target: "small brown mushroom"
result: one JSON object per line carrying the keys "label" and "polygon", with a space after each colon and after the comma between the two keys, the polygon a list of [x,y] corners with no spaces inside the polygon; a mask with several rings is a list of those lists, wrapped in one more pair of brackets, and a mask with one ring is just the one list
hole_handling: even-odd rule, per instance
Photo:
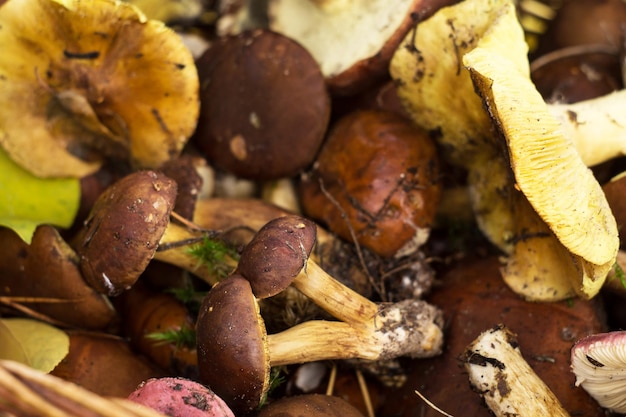
{"label": "small brown mushroom", "polygon": [[89,286],[82,276],[78,266],[79,260],[78,256],[62,238],[54,227],[47,225],[40,225],[35,230],[30,245],[26,244],[13,230],[0,226],[0,244],[3,253],[0,259],[0,273],[1,277],[0,295],[7,297],[26,298],[25,306],[69,326],[91,329],[103,329],[112,324],[117,314],[109,300]]}
{"label": "small brown mushroom", "polygon": [[197,344],[200,379],[229,404],[235,413],[247,414],[255,409],[269,389],[269,375],[272,366],[323,360],[357,358],[372,360],[391,358],[404,355],[431,356],[439,353],[441,348],[441,318],[438,310],[421,301],[413,301],[377,307],[376,314],[361,326],[339,321],[312,320],[300,324],[279,333],[268,335],[259,310],[259,306],[248,280],[240,275],[234,274],[212,287],[204,300],[197,319]]}
{"label": "small brown mushroom", "polygon": [[316,394],[307,394],[288,397],[284,397],[276,401],[261,409],[257,417],[334,417],[362,417],[363,415],[358,410],[345,400],[336,396]]}
{"label": "small brown mushroom", "polygon": [[342,118],[333,126],[322,148],[311,173],[302,182],[300,187],[301,203],[305,214],[327,225],[329,229],[350,242],[356,237],[357,242],[383,257],[405,255],[413,252],[426,241],[433,223],[441,192],[438,158],[434,143],[427,132],[401,116],[391,112],[372,110],[355,111]]}
{"label": "small brown mushroom", "polygon": [[261,29],[221,38],[196,61],[201,84],[201,114],[194,140],[208,159],[218,167],[244,178],[267,180],[295,175],[312,163],[324,137],[330,114],[330,99],[319,67],[307,50],[286,36]]}
{"label": "small brown mushroom", "polygon": [[95,288],[104,294],[115,295],[132,286],[153,258],[183,267],[213,283],[216,277],[210,277],[195,258],[187,251],[178,247],[167,250],[158,250],[166,243],[190,240],[195,243],[202,238],[202,232],[193,232],[184,227],[169,221],[176,196],[177,186],[173,180],[160,173],[153,171],[138,171],[124,177],[107,188],[98,198],[85,222],[84,227],[78,232],[73,241],[74,248],[80,257],[80,268],[86,280]]}

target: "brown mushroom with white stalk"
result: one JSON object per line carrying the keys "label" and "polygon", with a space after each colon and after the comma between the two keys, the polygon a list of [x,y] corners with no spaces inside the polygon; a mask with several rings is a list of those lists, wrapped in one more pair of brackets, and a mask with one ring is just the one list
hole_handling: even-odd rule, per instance
{"label": "brown mushroom with white stalk", "polygon": [[502,277],[519,294],[531,300],[548,301],[563,299],[576,295],[589,299],[597,294],[614,262],[618,245],[616,225],[600,186],[584,163],[577,148],[530,80],[526,45],[513,2],[505,0],[495,1],[469,0],[440,10],[431,18],[421,24],[414,37],[407,37],[392,59],[390,71],[398,84],[398,93],[411,116],[418,124],[441,133],[438,138],[440,145],[447,149],[446,157],[455,164],[467,169],[469,189],[477,222],[487,237],[508,256]]}
{"label": "brown mushroom with white stalk", "polygon": [[156,168],[179,154],[194,130],[199,112],[198,79],[192,55],[175,32],[161,22],[147,19],[135,6],[111,0],[80,1],[32,0],[15,0],[4,3],[0,17],[0,102],[6,110],[0,114],[0,144],[13,160],[35,175],[43,177],[82,177],[97,170],[107,159],[115,159],[138,168]]}
{"label": "brown mushroom with white stalk", "polygon": [[626,413],[626,377],[625,373],[626,363],[624,352],[626,351],[626,331],[613,331],[613,332],[593,334],[577,341],[571,349],[571,370],[576,376],[576,385],[581,387],[603,407],[613,412],[621,414]]}
{"label": "brown mushroom with white stalk", "polygon": [[[324,272],[308,257],[315,242],[315,227],[312,222],[299,216],[285,216],[268,222],[244,249],[236,273],[213,287],[204,300],[197,322],[197,342],[200,377],[237,412],[250,412],[258,405],[261,398],[267,391],[270,368],[274,366],[323,360],[358,358],[371,361],[390,359],[402,356],[417,357],[430,357],[440,353],[443,341],[441,310],[421,300],[407,300],[396,303],[375,303],[342,285]],[[319,320],[306,321],[281,332],[267,335],[260,314],[257,300],[277,294],[289,285],[293,285],[339,321]]]}
{"label": "brown mushroom with white stalk", "polygon": [[188,245],[200,242],[209,232],[201,230],[194,230],[171,220],[172,212],[177,192],[177,185],[173,180],[156,171],[137,171],[122,178],[106,189],[98,198],[84,224],[72,241],[73,246],[80,258],[80,267],[84,277],[94,288],[107,295],[116,295],[133,285],[152,259],[164,261],[188,270],[213,285],[217,280],[188,250]]}

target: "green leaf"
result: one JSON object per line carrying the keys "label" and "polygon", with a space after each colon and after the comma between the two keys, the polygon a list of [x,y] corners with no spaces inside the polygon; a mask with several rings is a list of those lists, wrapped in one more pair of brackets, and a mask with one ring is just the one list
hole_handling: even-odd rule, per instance
{"label": "green leaf", "polygon": [[63,331],[45,323],[36,320],[25,318],[8,318],[0,320],[0,358],[19,362],[41,371],[50,373],[69,352],[69,336]]}
{"label": "green leaf", "polygon": [[65,178],[45,179],[36,177],[23,169],[11,160],[5,152],[0,147],[0,201],[0,225],[4,225],[16,231],[25,242],[29,243],[36,227],[40,224],[50,224],[61,227],[68,227],[72,225],[80,203],[80,180],[75,178]]}

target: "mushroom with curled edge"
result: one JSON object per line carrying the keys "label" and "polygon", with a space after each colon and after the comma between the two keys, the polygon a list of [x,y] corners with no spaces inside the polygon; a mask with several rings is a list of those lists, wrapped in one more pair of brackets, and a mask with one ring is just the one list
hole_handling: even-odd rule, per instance
{"label": "mushroom with curled edge", "polygon": [[122,178],[103,191],[96,201],[84,225],[73,238],[72,245],[80,258],[80,267],[86,281],[102,293],[109,295],[116,295],[128,288],[135,282],[153,258],[184,268],[212,284],[217,280],[184,246],[175,243],[195,243],[201,241],[207,232],[200,230],[191,230],[170,220],[177,192],[177,185],[173,180],[160,173],[153,171],[137,171]]}
{"label": "mushroom with curled edge", "polygon": [[576,376],[576,386],[580,386],[603,407],[620,414],[626,413],[626,357],[624,353],[626,349],[626,331],[613,331],[613,332],[593,334],[577,341],[571,349],[571,370]]}
{"label": "mushroom with curled edge", "polygon": [[[350,321],[309,320],[278,333],[268,335],[259,310],[258,302],[247,279],[236,273],[212,287],[203,301],[197,320],[197,345],[200,380],[226,401],[236,414],[248,414],[254,411],[269,388],[270,368],[275,366],[323,360],[360,358],[367,360],[389,359],[405,355],[417,357],[434,356],[442,351],[442,317],[439,310],[422,301],[413,300],[389,305],[366,302],[361,306],[365,311],[341,312],[336,315],[345,317],[352,316]],[[374,315],[363,317],[366,310]],[[334,288],[330,288],[326,290],[330,296]]]}
{"label": "mushroom with curled edge", "polygon": [[320,65],[330,90],[334,95],[349,95],[362,90],[387,76],[388,64],[395,49],[404,37],[416,23],[444,5],[452,4],[455,0],[389,0],[367,1],[339,0],[270,0],[268,4],[269,28],[292,38],[308,49]]}
{"label": "mushroom with curled edge", "polygon": [[135,6],[112,0],[98,0],[86,2],[78,0],[10,0],[3,5],[0,20],[0,101],[5,109],[0,115],[0,146],[21,166],[39,177],[82,177],[97,170],[106,159],[114,158],[139,168],[154,169],[179,154],[194,130],[199,113],[198,78],[192,55],[175,32],[157,20],[150,20]]}
{"label": "mushroom with curled edge", "polygon": [[587,299],[596,295],[614,262],[618,243],[615,222],[599,185],[582,161],[577,151],[554,117],[530,80],[527,47],[513,1],[468,0],[440,10],[420,25],[414,38],[407,37],[392,59],[390,70],[398,85],[398,93],[412,118],[427,129],[439,131],[439,144],[448,150],[445,154],[453,163],[467,169],[472,203],[478,224],[485,235],[508,256],[502,272],[504,280],[521,296],[534,301],[562,300],[576,295]]}

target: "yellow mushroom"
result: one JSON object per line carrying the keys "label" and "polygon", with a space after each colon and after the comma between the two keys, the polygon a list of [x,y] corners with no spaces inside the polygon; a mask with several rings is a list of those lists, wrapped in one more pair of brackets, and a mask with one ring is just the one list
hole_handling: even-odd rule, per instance
{"label": "yellow mushroom", "polygon": [[105,158],[123,159],[138,168],[156,168],[180,152],[195,128],[199,111],[198,79],[192,56],[176,33],[160,22],[147,19],[136,7],[113,0],[9,0],[0,9],[0,105],[0,144],[13,160],[37,176],[46,177],[81,177],[97,170]]}
{"label": "yellow mushroom", "polygon": [[416,122],[440,134],[440,141],[450,161],[467,169],[469,189],[477,221],[486,236],[508,256],[502,270],[504,279],[518,294],[535,301],[553,301],[577,295],[587,299],[597,294],[615,260],[618,244],[616,224],[599,185],[581,160],[571,140],[563,135],[559,121],[554,117],[530,80],[526,45],[513,2],[506,0],[468,0],[443,9],[417,27],[416,32],[408,36],[396,52],[391,62],[390,71],[398,86],[399,95]]}

